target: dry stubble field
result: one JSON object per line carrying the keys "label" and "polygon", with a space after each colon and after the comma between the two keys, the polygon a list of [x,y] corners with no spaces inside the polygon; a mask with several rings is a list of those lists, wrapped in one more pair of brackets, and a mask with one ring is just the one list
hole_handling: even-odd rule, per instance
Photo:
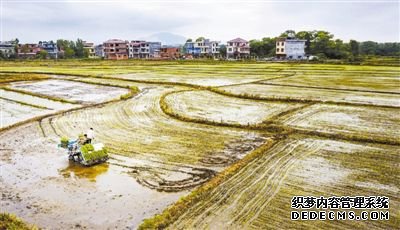
{"label": "dry stubble field", "polygon": [[[400,225],[400,177],[400,131],[400,87],[399,67],[308,64],[290,64],[123,61],[119,62],[95,61],[62,61],[58,62],[3,62],[0,75],[1,125],[0,130],[1,202],[2,211],[14,213],[31,223],[50,228],[119,228],[126,227],[133,228],[210,229],[307,228],[375,228],[390,229]],[[290,221],[290,200],[295,195],[318,196],[338,196],[377,195],[390,197],[390,221]],[[85,169],[68,162],[65,152],[56,145],[61,136],[74,137],[92,126],[96,132],[96,141],[105,143],[112,157],[108,163]]]}

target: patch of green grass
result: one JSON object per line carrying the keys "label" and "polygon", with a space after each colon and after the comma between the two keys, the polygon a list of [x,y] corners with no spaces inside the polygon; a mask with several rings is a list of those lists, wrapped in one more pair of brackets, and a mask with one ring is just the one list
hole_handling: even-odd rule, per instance
{"label": "patch of green grass", "polygon": [[41,74],[23,73],[16,74],[6,73],[0,73],[0,85],[5,83],[9,83],[19,81],[26,81],[45,80],[50,78],[50,77],[46,75]]}
{"label": "patch of green grass", "polygon": [[0,229],[3,230],[36,230],[38,229],[36,226],[30,225],[24,222],[24,221],[12,214],[6,213],[0,213]]}

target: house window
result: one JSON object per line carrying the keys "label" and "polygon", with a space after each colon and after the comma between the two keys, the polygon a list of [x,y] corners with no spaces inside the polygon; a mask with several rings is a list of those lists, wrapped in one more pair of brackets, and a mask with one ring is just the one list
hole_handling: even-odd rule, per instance
{"label": "house window", "polygon": [[277,47],[276,52],[279,52],[280,49],[278,48]]}
{"label": "house window", "polygon": [[229,48],[228,51],[231,52],[232,52],[232,48]]}
{"label": "house window", "polygon": [[281,48],[281,52],[284,52],[284,48]]}

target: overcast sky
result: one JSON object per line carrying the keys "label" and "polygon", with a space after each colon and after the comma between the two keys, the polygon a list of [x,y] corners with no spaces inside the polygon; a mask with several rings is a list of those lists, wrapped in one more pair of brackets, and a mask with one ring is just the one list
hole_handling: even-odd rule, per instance
{"label": "overcast sky", "polygon": [[224,41],[239,37],[246,39],[258,39],[264,37],[273,37],[288,29],[292,29],[296,31],[305,30],[326,30],[343,40],[355,39],[360,41],[371,40],[382,42],[391,41],[399,41],[400,25],[399,1],[333,1],[323,0],[283,1],[243,0],[239,1],[215,0],[157,0],[116,1],[108,0],[74,0],[70,1],[54,0],[1,0],[1,40],[7,40],[17,37],[22,42],[36,42],[40,40],[73,39],[80,38],[98,43],[111,38],[118,38],[130,40],[148,36],[160,32],[169,32],[192,38],[203,36],[218,40]]}

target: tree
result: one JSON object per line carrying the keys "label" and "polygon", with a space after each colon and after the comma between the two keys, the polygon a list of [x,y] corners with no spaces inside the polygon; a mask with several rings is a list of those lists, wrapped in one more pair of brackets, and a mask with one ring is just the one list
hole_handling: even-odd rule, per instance
{"label": "tree", "polygon": [[74,49],[76,57],[81,58],[85,57],[84,56],[84,47],[83,40],[78,38],[76,42],[75,43],[75,49]]}
{"label": "tree", "polygon": [[192,42],[192,39],[190,37],[189,40],[188,38],[186,42]]}
{"label": "tree", "polygon": [[323,53],[328,57],[331,52],[330,49],[332,49],[334,47],[334,43],[333,39],[332,41],[333,35],[326,31],[314,31],[313,34],[314,39],[311,42],[311,52],[315,54],[322,53]]}
{"label": "tree", "polygon": [[15,38],[13,44],[14,42],[14,50],[16,54],[18,52],[19,40],[18,38]]}
{"label": "tree", "polygon": [[350,48],[350,51],[354,57],[357,57],[359,55],[360,51],[359,43],[355,40],[350,40],[349,44]]}
{"label": "tree", "polygon": [[75,53],[74,49],[70,48],[71,47],[66,47],[64,50],[64,57],[68,59],[69,58],[73,58],[75,57]]}
{"label": "tree", "polygon": [[89,57],[90,53],[89,49],[84,49],[84,58],[88,58]]}
{"label": "tree", "polygon": [[293,30],[287,30],[278,37],[285,37],[285,38],[289,36],[290,35],[294,35],[297,33]]}
{"label": "tree", "polygon": [[204,40],[205,38],[201,36],[202,37],[198,37],[196,40],[196,42],[198,42]]}
{"label": "tree", "polygon": [[250,40],[250,53],[254,56],[260,57],[273,56],[275,55],[276,38],[263,37],[262,40]]}
{"label": "tree", "polygon": [[220,51],[220,55],[223,57],[226,57],[227,51],[226,46],[225,45],[221,45],[219,51]]}
{"label": "tree", "polygon": [[265,53],[262,46],[263,46],[263,45],[262,41],[257,40],[253,39],[255,40],[250,40],[250,52],[253,56],[257,56],[260,57],[265,55]]}
{"label": "tree", "polygon": [[341,59],[347,59],[350,55],[349,48],[349,44],[344,43],[342,40],[338,39],[337,38],[334,42],[334,46],[331,50],[330,58]]}
{"label": "tree", "polygon": [[305,45],[305,52],[306,54],[310,54],[311,52],[311,40],[313,39],[313,35],[311,31],[301,31],[296,34],[297,39],[298,38],[301,39],[306,40]]}
{"label": "tree", "polygon": [[46,59],[48,56],[48,52],[46,50],[42,50],[37,54],[38,56],[38,58],[42,59]]}
{"label": "tree", "polygon": [[378,43],[377,42],[369,41],[365,41],[367,42],[362,42],[360,46],[360,52],[365,55],[375,55],[378,47]]}

